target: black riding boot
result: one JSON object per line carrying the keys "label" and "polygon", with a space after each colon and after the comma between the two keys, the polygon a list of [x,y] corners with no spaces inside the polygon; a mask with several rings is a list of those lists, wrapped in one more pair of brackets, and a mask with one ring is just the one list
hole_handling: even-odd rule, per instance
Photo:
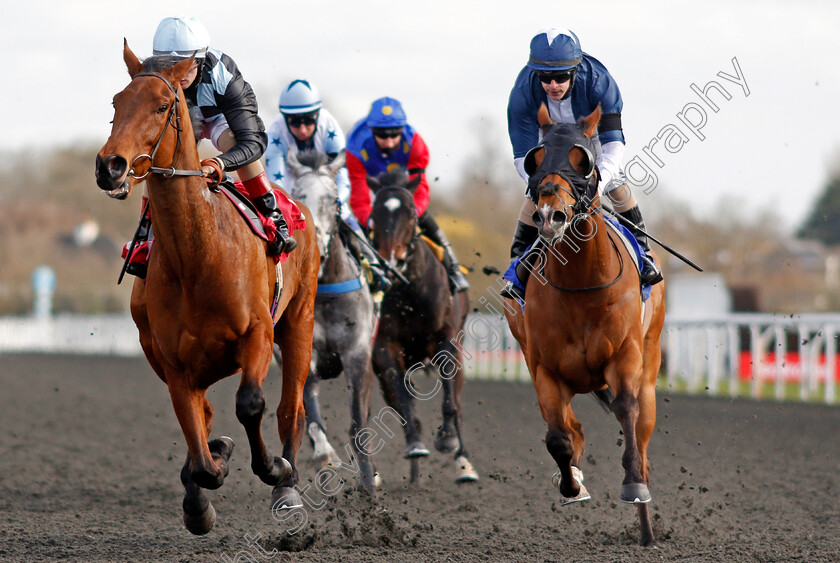
{"label": "black riding boot", "polygon": [[386,292],[390,289],[392,283],[385,273],[380,263],[379,257],[374,253],[370,246],[362,242],[352,231],[352,227],[346,223],[343,219],[339,218],[341,235],[348,249],[353,256],[366,271],[366,277],[371,293]]}
{"label": "black riding boot", "polygon": [[[640,276],[642,284],[647,285],[653,285],[662,281],[663,277],[660,269],[658,268],[650,254],[651,250],[647,235],[643,234],[637,230],[630,228],[644,253],[642,269]],[[629,210],[619,213],[623,218],[637,226],[642,230],[647,230],[638,204]]]}
{"label": "black riding boot", "polygon": [[288,226],[279,208],[274,191],[269,191],[263,195],[253,199],[259,210],[263,214],[274,222],[277,228],[277,235],[275,241],[269,250],[271,254],[276,255],[292,252],[298,245],[297,241],[289,234]]}
{"label": "black riding boot", "polygon": [[[511,259],[523,257],[528,247],[536,241],[540,232],[537,227],[531,226],[519,221],[515,231],[510,253]],[[504,288],[500,291],[500,295],[506,298],[524,300],[524,292],[517,287],[512,282],[508,281]],[[521,281],[523,286],[527,285],[527,278]]]}
{"label": "black riding boot", "polygon": [[[143,243],[148,243],[152,235],[152,227],[148,202],[148,198],[143,195],[143,214],[139,223],[136,235],[136,240],[133,251],[134,256],[128,256],[127,252],[130,242],[126,247],[123,252],[128,261],[125,271],[129,274],[140,278],[145,279],[147,273],[148,259],[148,251],[144,254],[139,254],[134,251],[138,248],[142,247]],[[136,258],[136,261],[132,262],[132,258]],[[142,260],[139,256],[143,256]]]}
{"label": "black riding boot", "polygon": [[429,212],[425,212],[417,221],[422,233],[444,249],[444,257],[443,262],[448,272],[450,289],[453,294],[465,290],[469,288],[469,284],[461,269],[460,265],[449,240]]}

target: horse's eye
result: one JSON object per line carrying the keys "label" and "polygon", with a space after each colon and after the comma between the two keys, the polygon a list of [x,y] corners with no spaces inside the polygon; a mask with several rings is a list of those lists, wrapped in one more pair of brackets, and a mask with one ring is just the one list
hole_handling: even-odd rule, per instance
{"label": "horse's eye", "polygon": [[168,108],[168,104],[163,104],[157,109],[157,113],[160,114],[164,113]]}

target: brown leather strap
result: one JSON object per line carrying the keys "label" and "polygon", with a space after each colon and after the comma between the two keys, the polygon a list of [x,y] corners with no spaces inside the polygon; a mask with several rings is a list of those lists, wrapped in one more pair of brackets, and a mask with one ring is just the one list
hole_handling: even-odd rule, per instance
{"label": "brown leather strap", "polygon": [[218,187],[224,176],[220,163],[214,158],[201,160],[201,167],[208,166],[215,170],[209,175],[204,174],[209,188]]}

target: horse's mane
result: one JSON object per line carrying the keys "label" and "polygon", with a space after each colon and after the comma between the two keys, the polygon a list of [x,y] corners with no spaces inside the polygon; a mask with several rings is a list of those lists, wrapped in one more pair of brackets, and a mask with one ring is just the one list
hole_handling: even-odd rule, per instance
{"label": "horse's mane", "polygon": [[380,185],[384,187],[405,187],[408,185],[409,177],[408,173],[402,169],[396,169],[398,170],[387,171],[379,174],[376,178]]}
{"label": "horse's mane", "polygon": [[328,155],[315,151],[302,151],[296,155],[299,163],[312,169],[317,170],[321,166],[325,164],[329,161]]}

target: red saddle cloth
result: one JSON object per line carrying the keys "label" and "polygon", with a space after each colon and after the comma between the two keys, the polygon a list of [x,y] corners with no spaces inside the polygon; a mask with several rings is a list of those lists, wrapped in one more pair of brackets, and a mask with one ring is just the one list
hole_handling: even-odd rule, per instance
{"label": "red saddle cloth", "polygon": [[[306,226],[306,220],[296,203],[281,190],[274,190],[280,211],[286,221],[290,235],[294,235],[295,230],[305,230]],[[272,220],[260,214],[259,217],[266,234],[269,243],[273,243],[277,239],[276,226]],[[234,181],[234,187],[247,198],[250,197],[240,181]],[[275,263],[280,262],[284,262],[288,257],[288,253],[284,253],[278,256],[274,256]]]}
{"label": "red saddle cloth", "polygon": [[[297,230],[306,230],[306,220],[296,203],[292,200],[282,191],[275,190],[276,198],[281,212],[285,219],[291,235]],[[259,219],[262,226],[262,232],[257,225],[252,224],[251,220],[238,204],[234,206],[249,224],[256,235],[272,244],[277,239],[276,226],[272,220],[259,213]],[[148,241],[142,241],[135,245],[129,264],[147,265],[154,242],[154,237]],[[247,198],[249,197],[241,182],[234,182],[235,188]],[[284,253],[278,256],[273,256],[275,264],[284,262],[288,257],[288,253]],[[122,258],[126,258],[131,242],[127,242],[122,251]]]}

